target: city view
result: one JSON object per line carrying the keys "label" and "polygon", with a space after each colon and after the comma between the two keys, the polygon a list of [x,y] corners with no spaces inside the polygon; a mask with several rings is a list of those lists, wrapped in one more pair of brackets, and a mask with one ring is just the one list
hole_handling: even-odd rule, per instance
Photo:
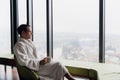
{"label": "city view", "polygon": [[[76,60],[82,61],[95,62],[100,62],[98,61],[99,59],[99,41],[98,41],[99,39],[97,35],[93,34],[76,34],[78,33],[74,34],[70,33],[69,34],[67,33],[54,33],[53,40],[53,58],[58,59]],[[107,63],[120,64],[120,39],[119,35],[106,35],[105,48],[105,62]],[[38,33],[34,34],[34,43],[35,41],[37,48],[38,46],[38,52],[41,53],[42,56],[47,55],[42,53],[46,53],[46,36],[44,32],[44,34],[39,32],[36,32]],[[11,53],[11,49],[9,48],[11,48],[10,43],[11,41],[9,40],[10,36],[9,37],[7,33],[5,33],[6,37],[3,37],[4,38],[0,40],[0,43],[4,43],[0,46],[1,47],[0,49],[1,51],[0,55],[9,54]],[[2,36],[4,35],[2,34],[0,34]],[[63,34],[65,35],[62,35]]]}
{"label": "city view", "polygon": [[[99,59],[99,37],[97,35],[93,34],[76,34],[68,33],[70,34],[64,33],[64,35],[61,35],[61,33],[55,33],[53,37],[53,58],[58,59],[76,60],[82,61],[95,62],[100,62],[98,61]],[[118,44],[120,39],[119,36],[120,35],[111,35],[106,37],[106,41],[104,42],[106,42],[105,47],[106,45],[105,52],[106,63],[120,64],[120,44]],[[42,50],[42,52],[47,52],[45,51],[46,49],[46,44],[45,46],[46,42],[45,37],[43,38],[40,38],[41,35],[41,37],[44,35],[42,34],[43,35],[37,34],[36,33],[36,37],[35,39],[37,42],[37,44],[40,50]],[[115,37],[112,37],[113,36]]]}
{"label": "city view", "polygon": [[59,52],[59,58],[74,60],[87,61],[97,62],[96,61],[98,62],[98,37],[94,35],[80,34],[71,34],[73,33],[65,34],[64,32],[64,35],[59,34],[54,36],[54,55],[56,55],[55,58]]}

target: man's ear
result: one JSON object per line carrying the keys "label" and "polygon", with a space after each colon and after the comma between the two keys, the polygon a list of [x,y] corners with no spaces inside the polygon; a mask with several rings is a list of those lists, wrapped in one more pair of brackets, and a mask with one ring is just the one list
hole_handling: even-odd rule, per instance
{"label": "man's ear", "polygon": [[25,31],[22,31],[21,35],[23,36],[25,33]]}

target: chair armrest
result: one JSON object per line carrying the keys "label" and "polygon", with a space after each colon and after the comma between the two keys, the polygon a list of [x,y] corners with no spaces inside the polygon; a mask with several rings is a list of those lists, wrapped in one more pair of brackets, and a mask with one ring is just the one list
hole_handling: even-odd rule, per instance
{"label": "chair armrest", "polygon": [[66,67],[70,73],[74,76],[82,77],[87,78],[89,78],[91,80],[98,80],[98,75],[97,71],[92,69],[82,68],[78,67],[66,66]]}

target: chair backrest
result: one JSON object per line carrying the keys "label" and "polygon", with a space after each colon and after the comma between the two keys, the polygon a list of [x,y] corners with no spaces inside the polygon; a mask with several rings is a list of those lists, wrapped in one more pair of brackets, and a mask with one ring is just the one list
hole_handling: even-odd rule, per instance
{"label": "chair backrest", "polygon": [[18,72],[20,80],[40,80],[38,74],[34,71],[24,66],[21,66],[18,62],[15,56],[14,57],[15,61]]}

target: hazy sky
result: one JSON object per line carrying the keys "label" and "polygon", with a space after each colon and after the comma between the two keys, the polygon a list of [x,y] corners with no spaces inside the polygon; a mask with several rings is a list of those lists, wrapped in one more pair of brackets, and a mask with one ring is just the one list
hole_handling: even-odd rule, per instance
{"label": "hazy sky", "polygon": [[[99,0],[53,0],[53,12],[54,18],[53,16],[54,22],[54,31],[57,32],[67,32],[84,33],[98,33],[99,25]],[[106,32],[109,33],[120,34],[120,30],[119,32],[120,26],[120,0],[106,0],[106,15]],[[34,16],[32,17],[35,17],[34,20],[35,29],[38,30],[45,30],[46,24],[46,16],[45,11],[46,13],[45,6],[45,0],[36,0],[33,2],[37,5],[34,5],[34,8],[36,12],[34,12]],[[0,0],[0,11],[1,9],[0,16],[0,21],[1,27],[5,25],[5,26],[9,26],[10,22],[9,19],[10,21],[9,2],[11,0]],[[25,0],[17,0],[20,2],[19,8],[20,22],[18,23],[26,23],[26,11]],[[10,29],[7,27],[3,27],[0,31],[4,31],[6,29]]]}
{"label": "hazy sky", "polygon": [[98,25],[99,21],[99,5],[98,1],[100,0],[73,0],[75,1],[71,0],[54,0],[54,31],[70,32],[79,33],[98,33],[99,23]]}
{"label": "hazy sky", "polygon": [[[99,0],[73,0],[75,1],[71,0],[54,0],[54,27],[55,31],[73,32],[82,33],[98,33],[99,25]],[[106,33],[119,34],[120,34],[120,30],[119,32],[120,26],[120,0],[104,0],[106,1],[105,8],[106,12],[105,13],[106,25],[105,23],[106,29]]]}

